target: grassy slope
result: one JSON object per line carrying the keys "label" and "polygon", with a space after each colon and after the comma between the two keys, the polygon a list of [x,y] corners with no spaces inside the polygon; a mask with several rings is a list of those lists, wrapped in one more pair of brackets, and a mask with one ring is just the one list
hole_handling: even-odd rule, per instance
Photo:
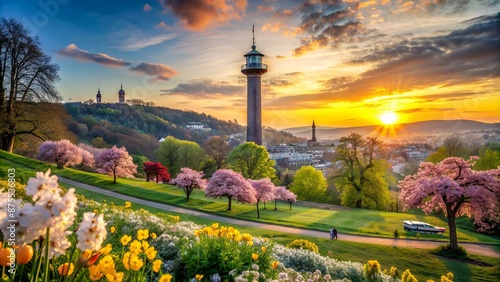
{"label": "grassy slope", "polygon": [[[321,254],[326,256],[330,255],[334,258],[343,261],[353,261],[363,263],[371,259],[377,259],[381,264],[382,268],[388,269],[392,266],[395,266],[402,271],[409,268],[419,281],[425,281],[431,278],[438,282],[440,276],[450,271],[453,272],[458,281],[494,281],[500,274],[500,260],[492,258],[479,256],[473,256],[474,258],[489,264],[498,265],[495,267],[482,267],[461,262],[450,260],[433,255],[427,250],[394,247],[342,241],[333,241],[326,239],[289,234],[237,225],[231,225],[241,231],[249,233],[255,236],[259,236],[271,238],[277,243],[285,245],[296,239],[306,239],[313,242],[318,245]],[[154,213],[160,212],[180,216],[182,220],[191,221],[203,225],[211,225],[213,222],[207,219],[172,212],[133,203],[131,208],[136,209],[142,208]],[[83,195],[87,198],[100,202],[104,200],[108,202],[113,202],[118,205],[124,205],[124,201],[119,199],[110,197],[83,189],[79,187],[75,187],[78,193]],[[67,189],[71,186],[64,185]]]}
{"label": "grassy slope", "polygon": [[[416,234],[412,232],[407,232],[402,229],[402,220],[416,220],[423,221],[440,226],[447,226],[444,217],[432,216],[426,216],[419,212],[409,213],[398,213],[375,211],[360,209],[343,210],[339,211],[319,209],[294,205],[291,212],[287,203],[278,203],[278,210],[274,211],[274,203],[268,203],[267,210],[261,209],[261,217],[259,221],[325,231],[334,226],[342,233],[373,235],[392,238],[394,230],[398,230],[401,237],[414,238]],[[45,171],[49,168],[57,175],[110,190],[148,200],[168,204],[215,213],[221,215],[257,221],[255,205],[246,205],[233,203],[233,211],[226,211],[227,199],[217,199],[205,198],[203,191],[194,191],[189,202],[186,201],[184,193],[181,189],[170,185],[158,184],[137,179],[119,179],[117,184],[112,184],[111,177],[67,168],[60,170],[51,165],[17,155],[11,155],[0,151],[0,159],[14,166],[24,166],[38,170]],[[500,239],[459,228],[457,237],[460,241],[493,243],[498,245]],[[422,239],[439,240],[448,241],[448,233],[443,234],[422,234],[418,235]]]}
{"label": "grassy slope", "polygon": [[[426,250],[422,250],[339,241],[309,237],[304,238],[318,244],[322,256],[332,254],[334,258],[345,261],[355,261],[363,263],[370,259],[377,259],[385,269],[395,265],[401,271],[408,268],[412,271],[421,282],[430,279],[439,280],[439,276],[449,271],[454,273],[457,281],[495,281],[500,274],[500,260],[487,257],[473,256],[477,259],[496,266],[494,267],[483,267],[437,257],[431,254]],[[141,191],[140,195],[152,193],[148,197],[160,194],[173,203],[186,204],[184,194],[178,188],[135,180],[118,180],[125,184],[111,185],[108,177],[78,172],[68,169],[58,170],[49,165],[21,157],[8,155],[0,151],[0,165],[1,169],[12,167],[16,168],[20,174],[29,173],[32,167],[38,170],[45,170],[50,167],[54,172],[63,177],[74,178],[79,181],[101,185],[110,186],[116,190],[125,189],[134,191],[133,195],[137,194],[137,188],[129,187],[129,185],[139,185],[146,188],[147,192]],[[400,214],[363,211],[354,210],[342,213],[330,211],[330,219],[337,219],[336,226],[344,226],[342,224],[356,224],[358,229],[363,229],[361,223],[367,220],[391,222],[385,218]],[[303,236],[287,234],[243,226],[233,226],[255,236],[271,237],[280,244],[286,244]],[[181,216],[181,219],[195,222],[199,224],[211,224],[211,220],[166,211],[137,204],[133,204],[133,208],[141,208],[149,210],[154,213],[161,212]],[[214,200],[202,205],[203,193],[197,193],[195,197],[197,205],[217,211],[223,210],[227,204],[225,200]],[[122,200],[101,195],[75,186],[78,193],[100,202],[104,200],[118,204],[124,204]],[[280,204],[278,212],[292,218],[297,211],[302,209],[300,217],[307,218],[307,214],[315,214],[317,210],[293,206],[293,211],[289,213],[287,204]],[[233,215],[243,214],[255,220],[255,206],[237,205],[238,210],[249,209]],[[465,237],[470,237],[472,241],[483,240],[482,236],[477,237],[476,233],[463,231]],[[403,219],[414,218],[430,221],[430,217],[424,217],[420,215],[403,215]],[[276,211],[264,210],[262,216],[268,218],[275,215]],[[379,232],[393,234],[389,227],[385,227]],[[499,242],[494,238],[486,236],[486,241]],[[314,221],[310,226],[317,226]],[[315,222],[322,222],[321,218]],[[271,204],[268,208],[275,207]],[[375,223],[363,223],[370,225]],[[396,224],[400,226],[400,221]],[[4,158],[8,156],[9,160]]]}

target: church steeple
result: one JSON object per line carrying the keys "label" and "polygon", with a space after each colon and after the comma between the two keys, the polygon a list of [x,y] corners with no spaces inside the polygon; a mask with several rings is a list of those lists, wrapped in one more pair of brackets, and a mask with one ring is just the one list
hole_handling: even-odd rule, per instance
{"label": "church steeple", "polygon": [[101,103],[102,96],[100,92],[100,87],[98,87],[98,93],[96,95],[96,103]]}
{"label": "church steeple", "polygon": [[119,102],[120,104],[124,104],[125,102],[125,90],[124,92],[122,84],[121,82],[121,87],[119,91],[118,90]]}
{"label": "church steeple", "polygon": [[317,142],[316,135],[316,127],[314,119],[313,118],[312,129],[312,137],[311,142]]}

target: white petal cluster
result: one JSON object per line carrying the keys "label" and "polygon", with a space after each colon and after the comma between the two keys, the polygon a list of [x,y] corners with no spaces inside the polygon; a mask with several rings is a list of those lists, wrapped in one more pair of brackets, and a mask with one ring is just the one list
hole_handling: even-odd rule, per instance
{"label": "white petal cluster", "polygon": [[17,199],[13,201],[9,197],[8,193],[3,191],[0,194],[0,228],[5,238],[13,238],[15,245],[29,244],[35,240],[46,238],[48,229],[50,243],[49,258],[56,257],[64,253],[72,244],[66,239],[71,232],[66,230],[72,225],[75,219],[77,199],[73,188],[69,189],[65,194],[61,196],[62,190],[58,187],[57,176],[50,176],[50,169],[46,173],[40,172],[36,173],[36,178],[30,178],[25,189],[27,195],[32,196],[33,203],[23,203],[21,199]]}
{"label": "white petal cluster", "polygon": [[106,223],[103,218],[103,214],[96,215],[95,213],[91,212],[86,212],[82,221],[80,224],[76,233],[78,237],[78,242],[76,247],[83,251],[87,250],[91,250],[96,251],[101,248],[102,243],[107,236]]}

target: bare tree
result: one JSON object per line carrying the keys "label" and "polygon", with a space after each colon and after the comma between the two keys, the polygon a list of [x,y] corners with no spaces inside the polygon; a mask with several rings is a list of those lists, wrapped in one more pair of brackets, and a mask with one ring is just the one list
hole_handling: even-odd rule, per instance
{"label": "bare tree", "polygon": [[1,136],[0,141],[1,149],[12,152],[14,141],[14,136],[22,134],[29,134],[44,140],[35,126],[30,130],[26,130],[18,131],[20,124],[25,123],[34,123],[32,119],[27,119],[24,111],[23,106],[30,102],[39,102],[44,101],[51,102],[60,101],[61,98],[56,89],[55,84],[59,79],[58,73],[59,69],[59,65],[51,63],[51,57],[44,54],[41,48],[38,38],[30,35],[28,30],[20,23],[13,19],[0,18],[0,134]]}
{"label": "bare tree", "polygon": [[458,157],[462,156],[465,152],[466,148],[467,148],[464,142],[457,136],[450,136],[444,140],[443,145],[444,148],[446,153],[446,157]]}
{"label": "bare tree", "polygon": [[206,154],[215,161],[217,170],[220,169],[225,168],[227,164],[227,158],[232,149],[228,142],[223,138],[219,136],[213,136],[206,141],[203,145],[203,148]]}

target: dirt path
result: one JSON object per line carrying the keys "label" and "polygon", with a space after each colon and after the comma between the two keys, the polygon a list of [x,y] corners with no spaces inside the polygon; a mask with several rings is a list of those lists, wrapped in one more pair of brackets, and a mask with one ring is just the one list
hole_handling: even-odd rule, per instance
{"label": "dirt path", "polygon": [[[216,222],[222,222],[253,227],[263,229],[281,232],[289,234],[297,234],[307,236],[323,238],[328,238],[329,234],[326,232],[290,227],[244,220],[226,217],[212,214],[154,202],[133,197],[110,191],[94,186],[63,178],[59,177],[59,181],[65,183],[83,188],[94,192],[128,201],[178,213],[187,214],[212,220]],[[430,249],[434,248],[443,243],[439,242],[419,240],[393,239],[367,236],[357,235],[353,235],[338,233],[339,240],[359,242],[409,248]],[[474,254],[500,258],[500,252],[498,252],[491,246],[487,244],[473,243],[460,243],[469,253]]]}

